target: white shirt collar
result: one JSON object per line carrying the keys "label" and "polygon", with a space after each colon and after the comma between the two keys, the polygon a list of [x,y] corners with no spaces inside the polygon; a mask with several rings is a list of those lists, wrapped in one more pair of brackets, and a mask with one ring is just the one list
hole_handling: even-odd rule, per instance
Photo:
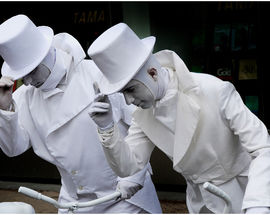
{"label": "white shirt collar", "polygon": [[42,91],[43,97],[45,99],[47,99],[52,96],[58,93],[63,93],[66,86],[68,82],[68,78],[70,74],[71,71],[70,71],[72,63],[72,59],[71,56],[66,54],[67,55],[64,55],[62,62],[63,62],[62,66],[59,66],[58,69],[65,70],[65,75],[60,82],[54,89],[47,91]]}
{"label": "white shirt collar", "polygon": [[169,71],[169,73],[170,81],[169,81],[167,90],[164,97],[159,101],[156,102],[154,110],[154,116],[172,132],[174,133],[175,127],[175,120],[177,108],[178,96],[178,83],[177,78],[175,74],[172,69],[165,68]]}

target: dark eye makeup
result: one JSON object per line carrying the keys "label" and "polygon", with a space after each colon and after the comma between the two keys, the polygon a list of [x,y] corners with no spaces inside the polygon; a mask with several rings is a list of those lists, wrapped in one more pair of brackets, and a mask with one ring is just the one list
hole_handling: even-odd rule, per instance
{"label": "dark eye makeup", "polygon": [[129,92],[129,93],[134,91],[135,88],[134,87],[130,87],[128,88],[127,88],[123,91],[128,92]]}

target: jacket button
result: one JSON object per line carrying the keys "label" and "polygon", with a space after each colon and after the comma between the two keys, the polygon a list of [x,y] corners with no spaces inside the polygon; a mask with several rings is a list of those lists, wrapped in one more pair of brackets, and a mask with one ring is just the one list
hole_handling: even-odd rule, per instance
{"label": "jacket button", "polygon": [[71,173],[72,175],[76,175],[77,173],[77,171],[76,170],[72,170]]}
{"label": "jacket button", "polygon": [[193,176],[192,174],[192,179],[195,180],[197,180],[199,176],[195,174]]}

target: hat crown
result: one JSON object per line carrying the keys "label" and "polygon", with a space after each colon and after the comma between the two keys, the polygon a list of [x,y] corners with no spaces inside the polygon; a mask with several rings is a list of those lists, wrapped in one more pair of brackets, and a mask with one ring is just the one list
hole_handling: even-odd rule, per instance
{"label": "hat crown", "polygon": [[48,47],[48,41],[38,28],[27,16],[23,15],[17,15],[5,21],[5,22],[0,25],[0,54],[4,60],[11,70],[19,70],[24,68],[28,66],[34,62],[39,56],[44,54],[44,52],[47,52]]}
{"label": "hat crown", "polygon": [[18,33],[22,31],[24,26],[26,25],[28,20],[27,19],[25,15],[18,15],[16,16],[11,18],[7,20],[3,23],[1,24],[0,33],[1,37],[0,38],[0,43],[4,43],[11,38],[15,37]]}
{"label": "hat crown", "polygon": [[154,43],[153,40],[150,45],[145,43],[124,23],[120,23],[110,28],[98,37],[92,44],[88,50],[89,55],[101,71],[107,80],[111,88],[109,91],[117,91],[121,88],[124,83],[123,80],[127,80],[132,78],[136,73],[140,69],[151,54]]}

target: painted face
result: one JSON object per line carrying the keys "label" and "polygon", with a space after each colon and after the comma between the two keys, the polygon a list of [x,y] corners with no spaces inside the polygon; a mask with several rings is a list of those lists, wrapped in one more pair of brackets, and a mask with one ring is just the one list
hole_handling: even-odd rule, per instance
{"label": "painted face", "polygon": [[123,94],[128,105],[133,104],[144,109],[145,109],[149,108],[153,106],[155,100],[153,95],[149,89],[141,82],[137,80],[132,79],[121,91]]}
{"label": "painted face", "polygon": [[29,84],[37,88],[39,88],[47,79],[51,72],[48,67],[43,64],[39,64],[33,71],[24,77],[23,78],[22,80],[25,86],[29,85]]}

